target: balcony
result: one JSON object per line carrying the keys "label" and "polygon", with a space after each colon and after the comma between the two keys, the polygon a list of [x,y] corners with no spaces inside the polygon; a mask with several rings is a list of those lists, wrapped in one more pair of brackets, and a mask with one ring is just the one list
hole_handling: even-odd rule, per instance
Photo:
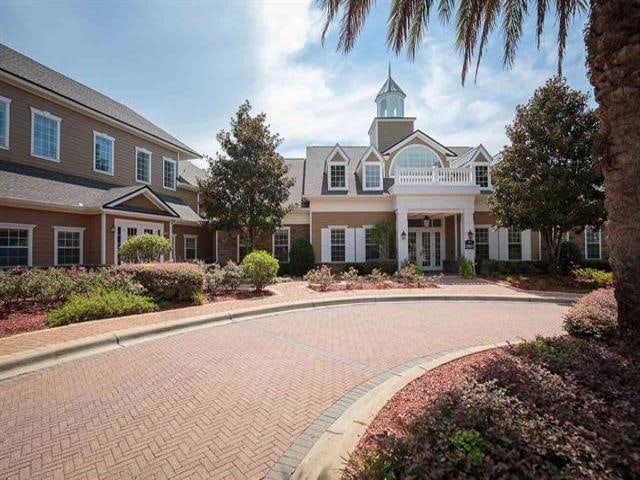
{"label": "balcony", "polygon": [[475,181],[473,169],[465,168],[458,169],[454,168],[442,168],[438,167],[426,168],[415,168],[406,167],[397,169],[395,177],[395,185],[402,186],[442,185],[443,186],[475,186]]}

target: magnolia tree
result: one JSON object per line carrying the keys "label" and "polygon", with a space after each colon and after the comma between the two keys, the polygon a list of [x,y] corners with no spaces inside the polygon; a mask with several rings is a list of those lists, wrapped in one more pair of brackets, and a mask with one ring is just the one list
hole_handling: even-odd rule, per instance
{"label": "magnolia tree", "polygon": [[594,112],[587,105],[587,95],[569,88],[563,78],[553,77],[536,90],[528,103],[517,107],[515,121],[505,129],[511,143],[502,151],[502,159],[492,170],[493,193],[488,200],[499,226],[512,226],[520,230],[528,229],[539,230],[548,249],[552,268],[557,269],[559,263],[560,245],[564,234],[574,228],[583,228],[588,225],[597,227],[601,225],[605,218],[603,177],[600,169],[592,155],[592,140],[598,129],[598,120]]}
{"label": "magnolia tree", "polygon": [[250,104],[247,100],[239,108],[235,116],[231,120],[231,131],[221,130],[216,137],[224,153],[210,160],[209,170],[206,179],[198,183],[202,204],[208,225],[216,230],[225,230],[238,231],[246,241],[249,250],[253,250],[259,232],[272,232],[279,227],[288,210],[286,206],[290,187],[294,181],[287,176],[288,170],[281,155],[276,151],[282,140],[278,134],[272,134],[266,120],[266,116],[263,112],[252,117]]}

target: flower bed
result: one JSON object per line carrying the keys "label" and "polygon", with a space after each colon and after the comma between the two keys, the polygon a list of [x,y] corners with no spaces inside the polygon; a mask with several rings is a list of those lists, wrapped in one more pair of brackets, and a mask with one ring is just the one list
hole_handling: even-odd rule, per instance
{"label": "flower bed", "polygon": [[364,280],[356,283],[349,283],[340,281],[332,283],[326,287],[318,284],[309,283],[308,288],[317,292],[329,292],[353,290],[371,290],[394,289],[425,288],[438,288],[437,284],[426,282],[416,283],[412,283],[389,280],[381,282],[373,282]]}

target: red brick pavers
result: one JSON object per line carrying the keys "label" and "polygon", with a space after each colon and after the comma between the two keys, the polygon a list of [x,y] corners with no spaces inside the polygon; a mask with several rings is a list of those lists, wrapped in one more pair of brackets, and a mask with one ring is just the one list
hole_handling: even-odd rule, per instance
{"label": "red brick pavers", "polygon": [[554,304],[449,302],[360,305],[291,312],[186,333],[69,362],[60,366],[0,383],[0,478],[261,478],[300,433],[347,390],[396,365],[442,350],[560,332],[563,307]]}

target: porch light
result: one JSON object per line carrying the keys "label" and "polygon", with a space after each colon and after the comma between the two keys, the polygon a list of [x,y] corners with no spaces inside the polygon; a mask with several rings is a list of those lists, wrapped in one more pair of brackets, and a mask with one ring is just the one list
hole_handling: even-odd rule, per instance
{"label": "porch light", "polygon": [[406,240],[407,235],[405,231],[403,230],[401,234],[401,238],[403,241]]}
{"label": "porch light", "polygon": [[425,215],[423,221],[423,226],[425,227],[429,227],[430,225],[430,217],[427,215]]}
{"label": "porch light", "polygon": [[473,240],[473,238],[474,234],[472,230],[469,230],[468,233],[468,238],[469,240]]}

